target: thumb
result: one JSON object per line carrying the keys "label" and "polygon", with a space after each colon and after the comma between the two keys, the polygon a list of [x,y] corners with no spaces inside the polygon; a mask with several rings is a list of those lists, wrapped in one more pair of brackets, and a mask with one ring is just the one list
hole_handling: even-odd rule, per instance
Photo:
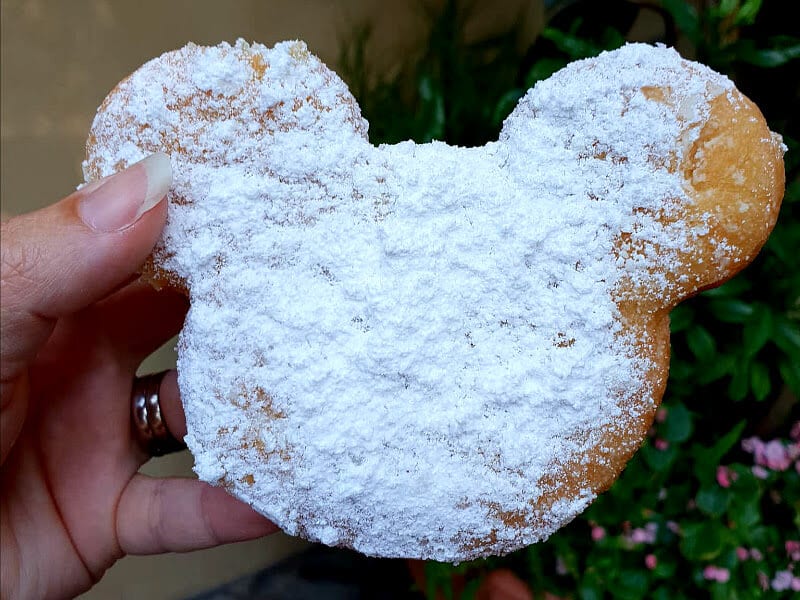
{"label": "thumb", "polygon": [[41,210],[14,218],[2,224],[0,275],[2,302],[0,306],[0,331],[3,341],[0,353],[0,370],[3,398],[7,399],[10,391],[7,387],[25,368],[49,337],[58,318],[75,312],[106,296],[133,275],[150,253],[162,230],[166,216],[165,196],[173,179],[169,159],[165,154],[155,154],[121,172],[92,183],[57,203]]}

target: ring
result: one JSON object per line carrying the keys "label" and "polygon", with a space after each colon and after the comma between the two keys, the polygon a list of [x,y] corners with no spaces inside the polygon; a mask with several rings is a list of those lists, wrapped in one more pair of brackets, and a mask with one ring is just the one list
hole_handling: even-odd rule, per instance
{"label": "ring", "polygon": [[168,370],[163,372],[135,378],[133,384],[131,397],[132,413],[132,425],[134,437],[142,448],[152,457],[160,456],[185,449],[185,443],[175,438],[168,429],[162,415],[159,397],[160,384]]}

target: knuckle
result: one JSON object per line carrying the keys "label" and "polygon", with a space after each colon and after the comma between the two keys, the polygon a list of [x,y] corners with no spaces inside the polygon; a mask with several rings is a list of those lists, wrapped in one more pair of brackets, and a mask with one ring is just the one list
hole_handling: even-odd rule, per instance
{"label": "knuckle", "polygon": [[36,274],[38,267],[42,261],[42,254],[41,249],[28,243],[20,242],[21,236],[14,218],[1,225],[0,239],[2,239],[0,246],[0,282],[5,291],[9,291],[32,288],[38,285]]}

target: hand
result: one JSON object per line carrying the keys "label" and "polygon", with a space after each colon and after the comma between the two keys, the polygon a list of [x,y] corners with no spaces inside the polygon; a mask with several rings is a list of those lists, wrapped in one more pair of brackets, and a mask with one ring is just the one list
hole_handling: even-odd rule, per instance
{"label": "hand", "polygon": [[[149,458],[131,434],[130,399],[135,370],[144,358],[178,331],[187,307],[185,297],[169,291],[157,292],[134,276],[151,251],[164,225],[167,208],[163,199],[172,181],[168,157],[156,154],[114,176],[91,184],[49,207],[2,223],[1,324],[0,482],[0,552],[2,571],[0,597],[15,598],[73,596],[91,587],[115,561],[127,553],[144,554],[190,550],[261,536],[276,530],[274,525],[222,490],[192,479],[153,479],[137,472]],[[162,412],[172,433],[181,440],[186,431],[174,373],[167,374],[160,387]]]}

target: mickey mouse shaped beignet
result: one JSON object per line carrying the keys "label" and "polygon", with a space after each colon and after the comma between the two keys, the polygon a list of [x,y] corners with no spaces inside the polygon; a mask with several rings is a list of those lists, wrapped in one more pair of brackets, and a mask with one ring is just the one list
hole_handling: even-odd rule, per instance
{"label": "mickey mouse shaped beignet", "polygon": [[192,302],[179,343],[179,382],[196,472],[202,479],[223,486],[292,534],[374,555],[455,561],[508,552],[548,537],[609,487],[645,437],[663,393],[669,365],[669,311],[681,300],[732,276],[754,258],[775,223],[784,186],[783,146],[754,105],[724,77],[663,47],[636,44],[571,64],[528,92],[505,122],[499,141],[472,149],[438,143],[371,146],[366,124],[345,84],[299,42],[283,42],[270,49],[241,42],[209,48],[190,45],[149,62],[116,87],[101,106],[92,126],[84,168],[87,182],[109,175],[155,151],[169,154],[174,174],[167,226],[144,274],[156,285],[182,288]]}

